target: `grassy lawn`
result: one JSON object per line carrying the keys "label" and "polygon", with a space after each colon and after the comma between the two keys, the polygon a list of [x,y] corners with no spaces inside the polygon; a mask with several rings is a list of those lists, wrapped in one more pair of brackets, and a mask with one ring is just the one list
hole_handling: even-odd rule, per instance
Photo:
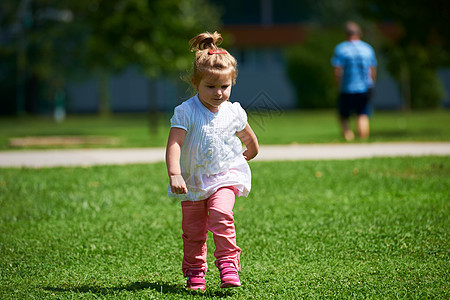
{"label": "grassy lawn", "polygon": [[167,178],[164,164],[40,169],[0,169],[0,299],[52,298],[57,299],[215,299],[219,298],[258,299],[332,298],[337,299],[369,298],[374,299],[450,299],[449,219],[450,157],[422,157],[418,158],[383,158],[337,161],[275,162],[252,162],[253,188],[250,198],[238,198],[235,209],[238,243],[242,250],[241,289],[220,290],[218,272],[213,265],[213,242],[208,240],[210,269],[207,275],[207,290],[203,295],[185,291],[181,270],[182,249],[180,204],[166,197]]}
{"label": "grassy lawn", "polygon": [[[132,115],[114,115],[108,118],[100,118],[96,116],[69,116],[65,122],[58,124],[49,117],[0,118],[0,150],[32,148],[42,148],[34,146],[22,147],[10,145],[10,138],[34,136],[44,137],[53,136],[98,137],[112,138],[114,143],[101,143],[72,145],[67,147],[165,147],[169,128],[169,115],[160,115],[157,130],[151,129],[148,114],[134,114]],[[261,144],[321,143],[335,143],[344,142],[340,135],[336,116],[334,111],[286,111],[282,112],[270,112],[249,113],[249,122],[257,134]],[[375,112],[371,121],[371,142],[404,141],[450,141],[450,110],[437,110],[406,113],[398,112]],[[60,146],[46,146],[45,148],[58,147]]]}

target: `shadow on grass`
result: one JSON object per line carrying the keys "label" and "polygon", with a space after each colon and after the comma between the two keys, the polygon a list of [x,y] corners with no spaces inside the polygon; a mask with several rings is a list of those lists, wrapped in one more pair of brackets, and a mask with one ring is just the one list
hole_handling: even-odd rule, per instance
{"label": "shadow on grass", "polygon": [[123,291],[134,292],[150,289],[154,290],[159,293],[164,294],[169,294],[200,295],[198,296],[204,295],[210,297],[210,296],[221,297],[226,297],[230,296],[229,290],[223,291],[216,291],[198,292],[186,290],[185,285],[180,285],[168,283],[154,282],[134,282],[124,286],[116,287],[85,286],[73,287],[42,287],[44,290],[52,292],[65,292],[86,293],[90,293],[103,296],[116,294]]}

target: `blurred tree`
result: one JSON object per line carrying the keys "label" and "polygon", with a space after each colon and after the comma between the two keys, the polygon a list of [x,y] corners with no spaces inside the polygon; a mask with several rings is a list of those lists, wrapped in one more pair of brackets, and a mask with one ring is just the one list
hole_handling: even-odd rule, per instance
{"label": "blurred tree", "polygon": [[310,29],[306,41],[301,45],[291,47],[286,50],[287,68],[288,75],[296,90],[299,107],[304,108],[330,108],[335,107],[337,91],[337,87],[335,86],[332,72],[330,70],[330,59],[333,53],[334,46],[343,39],[341,30]]}
{"label": "blurred tree", "polygon": [[[219,24],[220,17],[216,9],[205,0],[70,0],[63,1],[50,0],[3,0],[0,4],[0,80],[11,74],[18,74],[13,78],[9,78],[8,83],[0,87],[6,89],[13,85],[18,87],[15,93],[10,89],[9,96],[2,98],[2,102],[16,102],[16,109],[19,114],[24,109],[32,113],[36,112],[43,92],[54,94],[63,88],[68,78],[89,78],[94,74],[101,79],[102,110],[107,113],[109,109],[107,87],[110,74],[118,72],[131,65],[138,66],[146,75],[154,77],[188,69],[192,61],[192,56],[188,50],[188,40],[197,33],[207,30],[215,30]],[[26,105],[21,105],[21,95],[23,90],[30,91],[24,96]]]}
{"label": "blurred tree", "polygon": [[376,22],[390,22],[398,29],[400,33],[396,40],[387,44],[385,48],[388,58],[388,68],[395,78],[399,80],[405,104],[405,109],[434,107],[438,106],[444,95],[444,90],[442,84],[437,75],[437,68],[450,65],[450,27],[448,23],[450,16],[450,1],[444,0],[427,1],[423,0],[399,0],[395,1],[373,0],[358,0],[359,10],[362,15]]}
{"label": "blurred tree", "polygon": [[42,1],[23,0],[19,1],[3,0],[0,4],[0,74],[2,85],[2,98],[1,102],[2,111],[22,113],[26,110],[30,112],[38,112],[38,106],[44,106],[48,104],[44,101],[40,101],[39,98],[47,98],[42,94],[45,90],[41,88],[42,82],[49,82],[47,92],[53,88],[58,89],[62,78],[61,74],[67,65],[68,51],[71,45],[68,36],[75,36],[70,30],[69,24],[73,17],[71,12],[61,8],[59,4],[49,7],[40,5]]}
{"label": "blurred tree", "polygon": [[358,7],[354,0],[342,0],[338,1],[332,0],[305,0],[308,2],[309,8],[311,11],[311,16],[310,20],[311,22],[320,24],[327,27],[337,27],[341,28],[345,22],[350,19],[358,22],[359,24],[362,21],[359,16]]}

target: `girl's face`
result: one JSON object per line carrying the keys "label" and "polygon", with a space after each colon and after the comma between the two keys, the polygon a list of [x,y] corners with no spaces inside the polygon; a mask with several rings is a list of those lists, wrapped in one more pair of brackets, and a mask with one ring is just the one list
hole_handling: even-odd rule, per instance
{"label": "girl's face", "polygon": [[219,108],[221,104],[229,99],[231,93],[232,81],[232,76],[229,74],[221,74],[217,75],[209,76],[204,76],[196,86],[194,83],[194,86],[198,92],[199,99],[204,106],[214,113],[218,112]]}

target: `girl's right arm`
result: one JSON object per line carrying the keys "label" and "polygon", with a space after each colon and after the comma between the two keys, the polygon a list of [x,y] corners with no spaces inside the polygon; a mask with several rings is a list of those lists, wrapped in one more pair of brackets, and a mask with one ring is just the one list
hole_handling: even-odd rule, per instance
{"label": "girl's right arm", "polygon": [[172,127],[170,131],[167,145],[166,150],[166,164],[170,181],[171,191],[176,194],[186,194],[188,191],[184,180],[181,174],[180,160],[181,150],[186,135],[186,131],[180,128]]}

